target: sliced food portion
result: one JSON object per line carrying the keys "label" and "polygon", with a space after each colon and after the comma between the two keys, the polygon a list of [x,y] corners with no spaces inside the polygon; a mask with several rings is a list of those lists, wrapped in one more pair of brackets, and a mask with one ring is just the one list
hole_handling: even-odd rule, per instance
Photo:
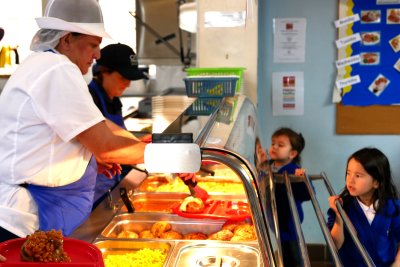
{"label": "sliced food portion", "polygon": [[180,211],[190,213],[200,213],[204,211],[205,205],[202,199],[197,197],[189,196],[184,199],[179,207]]}

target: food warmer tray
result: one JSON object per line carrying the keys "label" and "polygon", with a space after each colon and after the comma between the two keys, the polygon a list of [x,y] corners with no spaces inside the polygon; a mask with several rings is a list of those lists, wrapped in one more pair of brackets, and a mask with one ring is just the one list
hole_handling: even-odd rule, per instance
{"label": "food warmer tray", "polygon": [[171,224],[173,230],[178,232],[183,235],[188,233],[197,232],[201,232],[208,235],[221,230],[222,226],[227,220],[217,220],[197,219],[183,218],[174,214],[152,213],[148,212],[144,213],[136,212],[138,213],[127,213],[116,215],[100,234],[97,238],[117,238],[118,234],[124,231],[132,231],[139,233],[144,230],[149,230],[154,223],[161,221],[166,221]]}
{"label": "food warmer tray", "polygon": [[100,249],[104,259],[109,255],[122,255],[130,253],[134,253],[142,249],[150,249],[154,250],[155,249],[164,250],[166,254],[166,257],[164,261],[163,266],[170,266],[168,262],[172,252],[174,246],[174,242],[168,241],[162,241],[140,240],[114,239],[97,239],[93,244]]}
{"label": "food warmer tray", "polygon": [[[210,195],[216,194],[217,195],[236,195],[239,197],[246,199],[245,192],[242,183],[234,180],[234,178],[218,177],[212,177],[208,178],[204,177],[196,177],[196,180],[200,183],[199,186],[203,182],[221,183],[221,188],[225,191],[221,192],[216,192],[208,189]],[[166,178],[169,176],[149,176],[141,182],[135,190],[136,193],[145,192],[143,193],[149,192],[153,192],[162,193],[156,190],[161,186],[175,183],[172,178]],[[239,192],[226,192],[226,190],[226,186],[222,186],[222,184],[226,185],[231,184],[234,190],[241,191]],[[189,193],[189,189],[185,187],[183,183],[178,188],[186,191],[180,191],[176,193]],[[162,191],[168,193],[173,193],[177,191],[168,191],[170,192]]]}
{"label": "food warmer tray", "polygon": [[256,266],[259,267],[263,266],[258,245],[256,242],[236,243],[220,241],[200,240],[201,241],[193,240],[182,241],[174,240],[160,240],[116,239],[97,239],[94,243],[100,250],[105,258],[109,255],[122,255],[128,253],[133,253],[143,248],[154,249],[161,249],[166,251],[166,257],[163,266],[189,266],[200,267],[209,266],[252,267]]}
{"label": "food warmer tray", "polygon": [[169,259],[169,266],[177,267],[180,266],[188,266],[199,267],[210,266],[251,267],[259,267],[264,266],[260,254],[258,244],[254,243],[235,243],[219,241],[186,241],[184,242],[177,242]]}
{"label": "food warmer tray", "polygon": [[[132,205],[134,208],[135,212],[153,212],[170,213],[174,213],[173,208],[180,203],[187,197],[191,195],[187,193],[179,193],[157,192],[137,192],[129,195]],[[209,201],[216,201],[221,200],[235,202],[245,202],[247,198],[243,195],[217,194],[209,194]],[[127,208],[124,206],[120,209],[123,213],[127,212]]]}

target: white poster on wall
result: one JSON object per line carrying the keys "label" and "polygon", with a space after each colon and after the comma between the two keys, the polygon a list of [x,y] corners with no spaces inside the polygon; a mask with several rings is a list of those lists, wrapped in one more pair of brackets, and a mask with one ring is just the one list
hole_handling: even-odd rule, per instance
{"label": "white poster on wall", "polygon": [[274,72],[272,75],[272,107],[274,116],[285,115],[304,115],[304,77],[303,72]]}
{"label": "white poster on wall", "polygon": [[305,63],[305,54],[306,32],[306,18],[281,18],[273,20],[274,42],[274,63]]}

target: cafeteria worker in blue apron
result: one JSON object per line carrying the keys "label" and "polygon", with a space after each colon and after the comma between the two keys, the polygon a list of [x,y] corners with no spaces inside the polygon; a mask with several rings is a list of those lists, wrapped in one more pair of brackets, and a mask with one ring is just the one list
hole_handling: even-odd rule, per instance
{"label": "cafeteria worker in blue apron", "polygon": [[[120,127],[126,130],[122,113],[122,104],[119,98],[130,85],[132,81],[147,78],[140,69],[139,70],[137,57],[132,48],[124,44],[118,43],[108,45],[101,49],[101,54],[100,59],[96,60],[96,64],[92,67],[93,78],[89,85],[89,90],[96,105],[105,117]],[[127,165],[122,165],[122,174],[117,174],[110,178],[103,174],[97,174],[93,208],[95,208],[105,197],[109,189],[113,189],[128,172],[131,168]]]}
{"label": "cafeteria worker in blue apron", "polygon": [[87,73],[94,60],[100,59],[100,44],[103,37],[109,37],[105,30],[100,6],[96,0],[49,0],[43,17],[36,19],[39,29],[32,40],[31,47],[32,53],[22,62],[8,80],[0,96],[0,148],[0,242],[18,237],[24,237],[38,230],[61,230],[66,237],[88,218],[92,209],[95,181],[98,172],[115,174],[119,169],[119,164],[134,164],[143,163],[144,150],[146,145],[131,134],[107,120],[95,105],[87,87],[83,75]]}

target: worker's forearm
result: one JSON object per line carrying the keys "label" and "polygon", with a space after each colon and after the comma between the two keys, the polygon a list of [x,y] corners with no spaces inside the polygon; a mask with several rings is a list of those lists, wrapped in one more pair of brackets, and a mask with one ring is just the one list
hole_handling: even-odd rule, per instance
{"label": "worker's forearm", "polygon": [[107,126],[111,131],[114,134],[120,136],[128,137],[129,138],[133,138],[137,140],[140,140],[130,132],[117,125],[111,121],[107,119],[105,121]]}
{"label": "worker's forearm", "polygon": [[134,164],[143,163],[145,143],[140,141],[132,135],[127,134],[124,136],[114,134],[106,124],[104,121],[91,127],[77,136],[77,140],[93,153],[95,157],[104,162],[123,164]]}
{"label": "worker's forearm", "polygon": [[138,164],[144,162],[144,151],[146,143],[136,140],[136,139],[119,136],[114,136],[113,138],[108,140],[107,142],[103,141],[101,145],[103,147],[102,152],[94,155],[105,162],[109,162],[123,164]]}

